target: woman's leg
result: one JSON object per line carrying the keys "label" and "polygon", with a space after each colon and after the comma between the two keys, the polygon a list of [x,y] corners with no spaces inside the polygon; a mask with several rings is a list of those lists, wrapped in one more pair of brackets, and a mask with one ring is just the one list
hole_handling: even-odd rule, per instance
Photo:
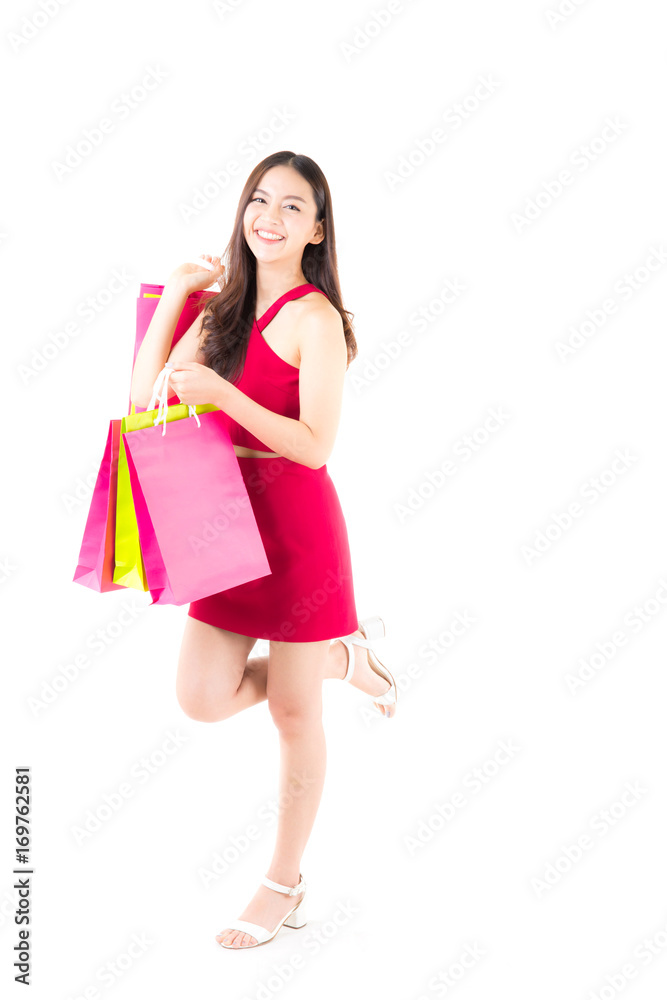
{"label": "woman's leg", "polygon": [[188,615],[180,650],[176,680],[176,694],[181,707],[186,714],[195,720],[210,722],[220,721],[266,698],[266,678],[261,672],[258,679],[247,658],[257,639],[212,626]]}
{"label": "woman's leg", "polygon": [[[320,642],[302,643],[270,642],[267,691],[270,712],[279,734],[280,750],[280,784],[278,828],[274,853],[266,875],[272,880],[292,887],[299,882],[301,858],[313,826],[322,793],[326,766],[326,747],[322,719],[322,686],[329,654],[329,639]],[[293,906],[297,899],[267,887],[262,884],[240,917],[271,930]],[[225,927],[216,940],[238,947],[256,944],[254,936]]]}
{"label": "woman's leg", "polygon": [[[184,712],[193,719],[210,722],[221,721],[267,698],[268,655],[248,657],[257,640],[200,621],[187,616],[179,659],[176,683],[177,697]],[[387,690],[389,684],[370,667],[365,649],[355,645],[355,667],[351,684],[370,695],[379,695]],[[336,642],[329,647],[324,670],[324,678],[343,678],[347,669],[347,652],[342,643]],[[394,707],[379,706],[389,715]],[[287,647],[301,645],[294,643],[275,643]]]}

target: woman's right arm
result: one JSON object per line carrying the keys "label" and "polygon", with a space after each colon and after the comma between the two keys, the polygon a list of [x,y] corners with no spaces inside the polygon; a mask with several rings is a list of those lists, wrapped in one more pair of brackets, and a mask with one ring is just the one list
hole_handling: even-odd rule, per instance
{"label": "woman's right arm", "polygon": [[[219,258],[203,255],[215,266],[213,272],[189,263],[181,265],[169,276],[137,355],[133,368],[130,397],[135,406],[148,407],[154,383],[170,355],[175,329],[188,296],[195,291],[205,289],[220,277],[224,271],[224,265],[220,265]],[[191,333],[193,327],[201,323],[199,315],[185,336]]]}

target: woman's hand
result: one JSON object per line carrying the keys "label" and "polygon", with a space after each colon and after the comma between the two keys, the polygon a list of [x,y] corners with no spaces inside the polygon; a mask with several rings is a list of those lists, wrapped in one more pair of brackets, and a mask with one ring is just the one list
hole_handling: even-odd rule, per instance
{"label": "woman's hand", "polygon": [[225,265],[221,264],[220,257],[212,257],[206,254],[199,255],[214,266],[214,270],[209,270],[190,262],[183,263],[171,273],[167,281],[172,284],[176,283],[180,284],[188,295],[196,291],[204,290],[221,278],[225,271]]}
{"label": "woman's hand", "polygon": [[212,368],[196,362],[188,361],[175,361],[170,363],[174,373],[169,376],[169,389],[176,393],[182,403],[190,405],[199,405],[212,404],[223,410],[223,404],[225,389],[229,386],[229,382],[216,373]]}

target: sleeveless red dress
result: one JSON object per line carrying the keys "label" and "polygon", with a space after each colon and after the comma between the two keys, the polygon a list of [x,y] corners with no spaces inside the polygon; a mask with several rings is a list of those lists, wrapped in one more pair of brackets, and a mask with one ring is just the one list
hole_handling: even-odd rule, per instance
{"label": "sleeveless red dress", "polygon": [[[188,616],[233,632],[257,638],[290,642],[307,642],[334,638],[355,632],[358,624],[347,530],[339,499],[325,464],[315,470],[284,457],[237,457],[271,570],[268,575],[190,603]],[[235,386],[263,406],[290,418],[299,419],[299,369],[285,361],[269,347],[261,332],[286,302],[314,291],[323,291],[309,282],[286,291],[252,326],[243,371]],[[261,451],[273,451],[228,416],[232,443]]]}

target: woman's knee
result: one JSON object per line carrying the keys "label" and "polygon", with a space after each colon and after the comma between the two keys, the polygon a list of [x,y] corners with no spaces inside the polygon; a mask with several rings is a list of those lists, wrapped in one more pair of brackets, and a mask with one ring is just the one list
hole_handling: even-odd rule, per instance
{"label": "woman's knee", "polygon": [[249,651],[256,640],[229,632],[188,617],[179,656],[176,679],[176,695],[180,706],[186,715],[197,721],[216,722],[228,717],[233,713],[230,709],[243,675]]}
{"label": "woman's knee", "polygon": [[226,710],[233,699],[236,689],[232,683],[226,682],[222,676],[212,677],[204,672],[196,669],[189,670],[184,664],[179,663],[176,681],[176,697],[181,708],[186,715],[195,721],[216,722],[228,717],[231,713]]}
{"label": "woman's knee", "polygon": [[219,721],[218,712],[214,710],[220,706],[214,706],[206,696],[206,692],[192,687],[191,686],[176,685],[176,697],[182,711],[190,718],[196,721],[209,722]]}
{"label": "woman's knee", "polygon": [[268,698],[269,711],[276,727],[283,736],[301,735],[310,728],[320,726],[322,722],[322,704],[320,699],[313,703],[305,703],[301,700],[297,701],[279,696]]}

